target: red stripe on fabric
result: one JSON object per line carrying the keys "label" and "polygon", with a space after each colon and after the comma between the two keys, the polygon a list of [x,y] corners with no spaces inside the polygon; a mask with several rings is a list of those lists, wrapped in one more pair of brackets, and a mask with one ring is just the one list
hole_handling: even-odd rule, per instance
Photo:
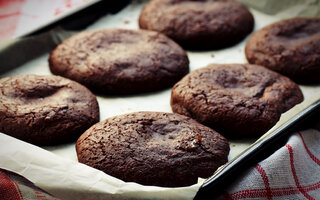
{"label": "red stripe on fabric", "polygon": [[225,191],[222,196],[222,199],[225,200],[235,200],[231,195],[226,192],[228,191]]}
{"label": "red stripe on fabric", "polygon": [[[267,190],[265,189],[249,189],[247,190],[239,191],[230,195],[229,194],[230,198],[235,199],[251,197],[252,198],[266,197]],[[297,187],[288,187],[286,188],[278,188],[270,189],[271,195],[273,197],[277,196],[277,197],[281,196],[285,196],[295,194],[301,193]],[[320,188],[320,181],[316,183],[308,186],[302,187],[305,191],[312,191]]]}
{"label": "red stripe on fabric", "polygon": [[65,0],[65,5],[67,8],[71,8],[72,6],[72,0]]}
{"label": "red stripe on fabric", "polygon": [[272,198],[270,186],[269,182],[268,177],[265,171],[262,167],[261,165],[257,164],[256,167],[255,167],[260,174],[262,178],[266,188],[266,191],[268,200],[272,200]]}
{"label": "red stripe on fabric", "polygon": [[19,195],[20,195],[20,199],[23,199],[23,197],[20,189],[17,183],[13,181],[14,184]]}
{"label": "red stripe on fabric", "polygon": [[308,191],[306,192],[316,190],[320,188],[320,180],[319,182],[305,187],[303,187],[305,191]]}
{"label": "red stripe on fabric", "polygon": [[263,197],[267,197],[267,193],[266,189],[248,189],[246,190],[240,191],[233,194],[230,196],[234,199],[239,199],[252,198]]}
{"label": "red stripe on fabric", "polygon": [[18,15],[22,14],[19,12],[15,12],[13,13],[12,13],[0,15],[0,18],[6,18]]}
{"label": "red stripe on fabric", "polygon": [[304,146],[308,154],[313,161],[320,166],[320,160],[310,152],[309,148],[308,148],[302,135],[301,132],[298,132],[298,133],[302,140]]}
{"label": "red stripe on fabric", "polygon": [[315,199],[310,196],[310,194],[309,196],[306,192],[301,186],[298,179],[294,165],[293,149],[288,143],[286,146],[288,149],[290,158],[290,162],[292,174],[294,178],[296,185],[301,193],[309,200],[313,200]]}
{"label": "red stripe on fabric", "polygon": [[21,12],[23,5],[25,1],[21,0],[9,0],[11,1],[5,0],[0,0],[0,11],[1,15],[0,18],[0,22],[1,26],[0,27],[0,38],[7,38],[13,36],[17,28],[18,24],[20,18],[22,13]]}
{"label": "red stripe on fabric", "polygon": [[23,199],[19,189],[18,192],[15,185],[15,184],[4,172],[0,171],[0,195],[1,199],[12,200],[21,200]]}
{"label": "red stripe on fabric", "polygon": [[[266,189],[247,189],[249,190],[245,190],[237,192],[231,195],[231,197],[235,199],[248,198],[248,197],[253,198],[257,198],[266,197],[266,193],[267,193]],[[298,189],[296,188],[286,188],[288,189],[283,189],[279,190],[275,189],[271,190],[271,194],[273,197],[276,196],[283,196],[295,194],[300,193]]]}

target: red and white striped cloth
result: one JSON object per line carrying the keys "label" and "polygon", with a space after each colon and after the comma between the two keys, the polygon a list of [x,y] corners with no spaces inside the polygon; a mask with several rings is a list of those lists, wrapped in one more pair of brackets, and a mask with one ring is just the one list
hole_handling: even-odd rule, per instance
{"label": "red and white striped cloth", "polygon": [[247,170],[227,188],[222,198],[220,199],[237,200],[243,199],[276,200],[295,199],[320,200],[320,132],[316,130],[308,130],[306,131],[298,132],[290,137],[286,145],[278,150],[266,159]]}
{"label": "red and white striped cloth", "polygon": [[0,169],[0,199],[3,200],[60,200],[57,198],[55,198],[50,195],[42,190],[33,185],[31,182],[24,178],[23,177],[11,172],[4,170]]}

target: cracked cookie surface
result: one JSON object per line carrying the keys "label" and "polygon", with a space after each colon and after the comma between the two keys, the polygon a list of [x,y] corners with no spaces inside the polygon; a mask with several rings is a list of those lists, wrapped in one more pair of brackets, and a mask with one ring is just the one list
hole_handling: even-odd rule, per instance
{"label": "cracked cookie surface", "polygon": [[254,19],[252,15],[246,7],[235,1],[231,0],[151,0],[143,9],[139,18],[139,26],[143,29],[158,31],[168,36],[184,47],[190,49],[216,49],[233,45],[241,40],[252,31],[254,24]]}
{"label": "cracked cookie surface", "polygon": [[0,131],[4,133],[28,142],[39,145],[51,145],[58,144],[74,140],[93,124],[99,121],[99,107],[95,96],[85,87],[73,81],[57,76],[31,75],[17,75],[19,76],[8,77],[0,79]]}
{"label": "cracked cookie surface", "polygon": [[320,83],[320,18],[294,18],[292,19],[284,20],[267,26],[255,32],[249,39],[246,45],[245,52],[247,59],[249,63],[261,65],[269,68],[291,78],[292,79],[298,82],[305,83]]}
{"label": "cracked cookie surface", "polygon": [[301,91],[297,84],[296,84],[288,78],[261,66],[246,64],[211,64],[206,67],[195,70],[186,76],[173,87],[171,97],[171,105],[173,112],[185,115],[193,118],[200,122],[209,126],[229,137],[257,136],[263,134],[268,130],[279,120],[281,113],[285,112],[296,104],[303,101],[303,96]]}
{"label": "cracked cookie surface", "polygon": [[128,114],[112,117],[95,125],[85,132],[78,140],[76,144],[76,148],[79,162],[101,170],[110,175],[128,182],[135,182],[146,185],[167,186],[185,186],[197,183],[198,176],[204,178],[211,176],[218,167],[227,162],[229,150],[229,143],[223,136],[211,129],[202,125],[190,118],[179,114],[155,112],[137,112]]}
{"label": "cracked cookie surface", "polygon": [[173,41],[164,35],[156,32],[143,30],[105,29],[106,30],[86,31],[78,34],[66,40],[59,45],[51,52],[49,60],[50,68],[53,73],[59,75],[69,78],[81,83],[89,88],[89,89],[107,94],[129,94],[154,91],[166,88],[171,86],[189,72],[189,61],[186,52],[178,45]]}

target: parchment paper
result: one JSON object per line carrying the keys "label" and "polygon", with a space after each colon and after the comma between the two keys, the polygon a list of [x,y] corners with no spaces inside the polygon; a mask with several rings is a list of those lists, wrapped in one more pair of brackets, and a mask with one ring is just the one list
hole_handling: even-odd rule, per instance
{"label": "parchment paper", "polygon": [[[37,186],[62,199],[192,199],[200,186],[203,179],[196,184],[189,187],[171,188],[148,186],[144,186],[134,183],[125,183],[100,171],[84,165],[77,162],[77,160],[74,143],[50,147],[38,147],[24,142],[0,133],[0,167],[17,173],[25,177],[31,181]],[[170,94],[171,90],[167,89],[159,92],[121,97],[97,96],[100,108],[100,117],[101,121],[109,117],[121,114],[138,111],[154,111],[171,112],[170,103]],[[215,51],[199,52],[188,52],[191,71],[198,68],[203,67],[210,63],[247,63],[244,53],[244,47],[247,39],[230,48]],[[118,28],[138,29],[137,21],[141,8],[147,1],[134,1],[117,14],[105,16],[92,25],[87,29]],[[276,6],[279,1],[273,1],[273,8],[268,7],[267,13],[272,13],[272,15],[265,14],[261,12],[261,7],[268,4],[267,1],[258,1],[263,3],[253,6],[260,10],[250,9],[255,18],[255,30],[281,19],[301,15],[301,10],[307,10],[311,11],[315,10],[310,2],[320,2],[310,0],[303,4],[298,0],[300,10],[293,12],[283,14],[282,10]],[[51,74],[48,65],[48,52],[0,76],[2,77],[20,74]],[[257,139],[245,140],[230,141],[231,153],[230,151],[229,160],[233,158],[256,140]],[[320,86],[301,86],[306,100],[308,100],[316,94],[320,94]],[[242,0],[248,5],[255,1]],[[282,117],[290,117],[290,113],[286,113]],[[0,62],[4,62],[3,58]]]}

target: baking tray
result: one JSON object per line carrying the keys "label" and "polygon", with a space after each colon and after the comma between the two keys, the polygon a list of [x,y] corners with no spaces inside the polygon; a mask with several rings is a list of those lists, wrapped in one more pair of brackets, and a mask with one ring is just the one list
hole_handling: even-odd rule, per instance
{"label": "baking tray", "polygon": [[[260,156],[257,150],[266,148],[265,144],[272,145],[278,141],[278,135],[287,135],[292,132],[291,125],[295,125],[298,119],[307,117],[317,110],[320,93],[320,86],[315,85],[309,86],[300,85],[305,97],[304,102],[283,114],[279,122],[265,135],[259,139],[257,138],[238,140],[230,140],[230,151],[228,164],[222,168],[212,177],[206,181],[200,179],[198,184],[190,187],[174,188],[165,188],[148,186],[142,187],[129,183],[121,183],[120,190],[110,192],[101,191],[99,186],[95,187],[88,183],[78,184],[70,181],[69,185],[50,184],[49,181],[57,181],[56,177],[51,177],[49,173],[42,174],[39,165],[52,169],[40,161],[34,166],[24,168],[25,162],[30,163],[28,159],[35,160],[39,155],[48,156],[45,160],[51,163],[53,159],[75,164],[77,160],[74,143],[55,146],[44,146],[40,148],[22,142],[4,135],[0,135],[0,140],[4,144],[0,150],[0,159],[4,160],[0,163],[0,167],[13,171],[26,177],[40,187],[63,199],[71,199],[76,196],[81,199],[130,198],[153,199],[192,199],[200,188],[196,198],[201,199],[203,194],[217,195],[215,184],[227,180],[226,176],[233,170],[241,169],[238,164],[249,158]],[[19,74],[51,74],[48,65],[48,53],[58,44],[75,33],[58,28],[54,28],[47,32],[20,39],[2,42],[2,49],[0,53],[0,78]],[[112,116],[137,111],[151,111],[172,112],[170,106],[170,99],[171,89],[167,89],[158,92],[126,96],[97,96],[100,108],[100,121]],[[190,61],[190,71],[203,67],[210,63],[246,63],[244,48],[247,39],[232,47],[220,50],[200,52],[192,51],[187,51]],[[101,18],[86,28],[88,30],[107,28],[119,28],[138,29],[138,17],[141,10],[146,1],[132,1],[132,3],[116,14],[110,14]],[[276,15],[267,15],[255,10],[251,9],[255,19],[255,30],[282,18]],[[26,147],[37,155],[24,155],[13,162],[9,157],[10,153],[19,154]],[[99,173],[81,165],[74,165],[84,171],[84,177],[88,171]],[[33,178],[35,171],[38,166],[39,174]],[[55,153],[52,159],[46,151]],[[104,174],[100,174],[98,179],[106,178]],[[3,150],[10,147],[13,151]]]}

